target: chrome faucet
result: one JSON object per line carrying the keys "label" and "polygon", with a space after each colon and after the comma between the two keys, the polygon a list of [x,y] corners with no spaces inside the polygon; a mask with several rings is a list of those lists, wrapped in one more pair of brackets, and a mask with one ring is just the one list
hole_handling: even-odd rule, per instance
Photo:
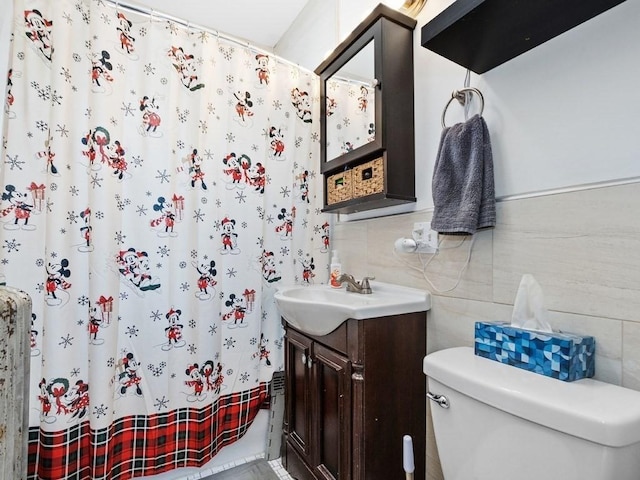
{"label": "chrome faucet", "polygon": [[353,276],[349,274],[342,274],[336,278],[337,282],[341,284],[346,282],[347,286],[346,289],[350,292],[354,292],[362,294],[371,294],[372,290],[370,286],[369,281],[375,279],[375,277],[364,277],[361,282],[357,282]]}

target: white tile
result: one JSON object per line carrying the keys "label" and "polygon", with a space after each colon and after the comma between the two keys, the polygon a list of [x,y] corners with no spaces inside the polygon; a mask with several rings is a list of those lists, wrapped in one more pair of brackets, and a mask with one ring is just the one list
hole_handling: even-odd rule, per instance
{"label": "white tile", "polygon": [[280,458],[268,462],[271,467],[281,480],[294,480],[284,468],[281,462]]}
{"label": "white tile", "polygon": [[340,223],[336,223],[333,227],[331,242],[331,249],[336,249],[338,252],[343,272],[349,273],[359,278],[368,274],[366,270],[367,260],[367,230],[366,221],[357,221],[359,222]]}
{"label": "white tile", "polygon": [[442,349],[460,346],[473,346],[474,342],[475,328],[475,321],[510,321],[512,308],[511,306],[471,300],[433,296],[432,301],[432,310],[428,312],[427,335],[427,351],[431,353]]}
{"label": "white tile", "polygon": [[493,232],[490,228],[470,236],[440,236],[440,246],[438,254],[434,256],[425,269],[425,274],[429,281],[427,288],[434,293],[447,296],[477,300],[484,300],[491,299],[493,291],[492,279],[492,257],[493,253],[492,244]]}
{"label": "white tile", "polygon": [[622,385],[622,326],[624,322],[605,318],[557,312],[550,312],[549,321],[553,329],[581,335],[591,335],[596,339],[595,374],[594,379],[618,385]]}
{"label": "white tile", "polygon": [[637,201],[640,197],[640,183],[524,199],[498,203],[498,224],[494,233],[494,300],[499,303],[513,303],[522,273],[531,273],[542,286],[549,309],[595,316],[635,321],[640,320],[637,313],[640,309],[640,218]]}
{"label": "white tile", "polygon": [[623,322],[623,373],[622,386],[636,390],[640,390],[640,324],[631,322]]}
{"label": "white tile", "polygon": [[[471,238],[451,237],[440,237],[442,243],[440,252],[436,255],[401,254],[394,252],[393,247],[396,240],[402,237],[411,237],[414,223],[431,221],[432,211],[413,212],[413,213],[352,222],[343,222],[336,225],[332,245],[340,252],[343,270],[360,277],[365,275],[372,276],[381,281],[429,290],[433,292],[447,290],[456,285],[458,274],[464,268],[464,273],[456,289],[444,295],[478,299],[485,299],[492,296],[492,230],[480,232],[475,236],[470,264],[465,268]],[[425,262],[430,262],[427,267],[423,268]]]}

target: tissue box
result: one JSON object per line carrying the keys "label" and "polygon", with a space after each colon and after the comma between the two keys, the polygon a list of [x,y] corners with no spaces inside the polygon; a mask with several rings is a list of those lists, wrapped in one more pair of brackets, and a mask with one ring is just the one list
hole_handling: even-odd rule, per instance
{"label": "tissue box", "polygon": [[554,332],[550,333],[527,330],[513,327],[507,323],[475,322],[475,354],[493,360],[564,381],[572,381],[593,376],[595,372],[595,339],[591,336],[581,336],[565,333]]}

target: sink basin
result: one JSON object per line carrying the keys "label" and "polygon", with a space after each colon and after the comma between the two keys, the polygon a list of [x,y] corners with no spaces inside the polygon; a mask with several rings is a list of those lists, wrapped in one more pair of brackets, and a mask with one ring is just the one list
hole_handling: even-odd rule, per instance
{"label": "sink basin", "polygon": [[372,294],[362,294],[346,291],[346,288],[336,289],[326,285],[299,285],[280,288],[274,296],[279,312],[288,324],[310,335],[326,335],[335,329],[349,318],[362,319],[424,311],[430,309],[430,294],[422,290],[380,282],[370,281]]}

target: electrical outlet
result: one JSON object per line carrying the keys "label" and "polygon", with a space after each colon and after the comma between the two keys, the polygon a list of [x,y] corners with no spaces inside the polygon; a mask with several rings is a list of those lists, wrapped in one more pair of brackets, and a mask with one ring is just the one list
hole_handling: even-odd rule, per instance
{"label": "electrical outlet", "polygon": [[417,241],[421,241],[426,243],[435,248],[437,248],[438,244],[438,233],[431,229],[431,225],[430,222],[415,222],[413,229],[413,238]]}
{"label": "electrical outlet", "polygon": [[431,229],[431,225],[430,222],[416,222],[413,227],[412,236],[422,253],[432,253],[438,250],[438,233]]}
{"label": "electrical outlet", "polygon": [[426,231],[423,241],[429,246],[436,249],[438,248],[438,243],[439,237],[438,238],[439,233],[431,229],[430,224],[429,225],[428,230],[424,230]]}
{"label": "electrical outlet", "polygon": [[416,242],[420,241],[421,242],[425,240],[426,236],[430,230],[430,222],[416,222],[413,227],[412,236]]}

